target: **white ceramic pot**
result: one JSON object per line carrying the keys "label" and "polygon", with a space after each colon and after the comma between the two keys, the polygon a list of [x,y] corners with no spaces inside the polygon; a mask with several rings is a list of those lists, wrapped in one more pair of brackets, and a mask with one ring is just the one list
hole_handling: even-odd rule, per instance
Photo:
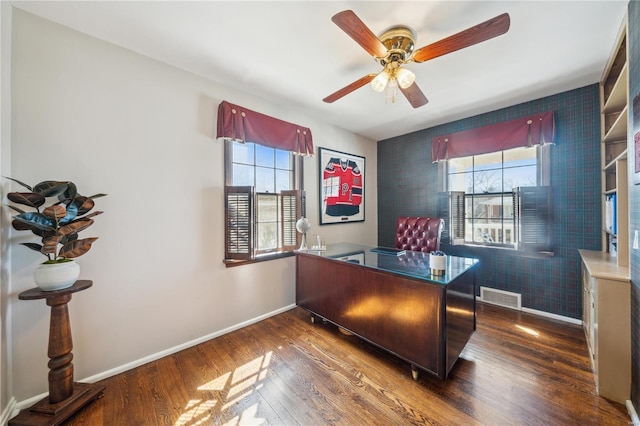
{"label": "white ceramic pot", "polygon": [[432,275],[445,275],[446,271],[446,255],[438,255],[430,254],[429,263]]}
{"label": "white ceramic pot", "polygon": [[45,291],[59,290],[72,286],[78,278],[80,273],[80,266],[74,261],[72,260],[67,262],[47,264],[40,264],[34,273],[34,279],[38,287]]}

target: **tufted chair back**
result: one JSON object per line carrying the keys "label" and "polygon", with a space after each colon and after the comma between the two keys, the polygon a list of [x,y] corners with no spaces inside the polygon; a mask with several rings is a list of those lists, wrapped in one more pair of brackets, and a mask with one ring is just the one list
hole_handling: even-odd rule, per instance
{"label": "tufted chair back", "polygon": [[406,250],[428,252],[439,250],[441,233],[444,226],[444,220],[440,218],[412,217],[398,217],[396,233],[396,248]]}

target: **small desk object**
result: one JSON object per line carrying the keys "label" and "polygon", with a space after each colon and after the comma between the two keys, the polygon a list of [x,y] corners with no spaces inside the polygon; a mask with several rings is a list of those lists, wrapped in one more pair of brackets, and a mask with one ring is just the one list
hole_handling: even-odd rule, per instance
{"label": "small desk object", "polygon": [[318,316],[411,363],[412,377],[417,380],[419,369],[429,372],[445,380],[476,327],[476,293],[475,270],[479,260],[447,255],[445,275],[431,274],[428,253],[409,251],[403,253],[387,252],[378,248],[348,243],[329,244],[324,252],[309,250],[296,252],[296,303],[310,312],[312,321]]}
{"label": "small desk object", "polygon": [[78,280],[70,287],[61,290],[45,291],[35,287],[19,294],[19,300],[27,300],[46,299],[47,304],[51,309],[48,355],[50,359],[48,366],[50,370],[48,375],[49,389],[49,395],[29,408],[23,410],[15,417],[9,421],[8,425],[58,425],[67,419],[88,403],[102,396],[105,385],[73,382],[72,345],[71,330],[67,303],[72,299],[72,294],[86,289],[92,286],[92,280]]}

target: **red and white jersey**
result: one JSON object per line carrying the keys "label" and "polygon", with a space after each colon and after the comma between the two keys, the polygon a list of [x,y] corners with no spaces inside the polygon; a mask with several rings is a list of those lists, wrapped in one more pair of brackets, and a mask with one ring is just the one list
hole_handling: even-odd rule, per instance
{"label": "red and white jersey", "polygon": [[331,158],[324,169],[323,178],[323,199],[326,206],[326,213],[331,216],[351,216],[359,213],[359,207],[362,201],[362,175],[360,169],[354,161],[345,159],[335,158]]}

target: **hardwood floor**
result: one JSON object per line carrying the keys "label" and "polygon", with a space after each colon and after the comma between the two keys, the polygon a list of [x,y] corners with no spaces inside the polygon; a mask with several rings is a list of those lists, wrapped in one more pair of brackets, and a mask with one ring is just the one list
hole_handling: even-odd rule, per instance
{"label": "hardwood floor", "polygon": [[310,322],[308,312],[298,308],[105,380],[106,389],[103,397],[76,414],[66,425],[215,425],[219,424],[384,425],[417,424],[446,425],[629,425],[629,418],[623,405],[610,402],[596,395],[584,337],[581,327],[489,305],[478,304],[477,329],[445,382],[423,371],[415,382],[408,364],[354,336],[343,335],[334,325]]}

